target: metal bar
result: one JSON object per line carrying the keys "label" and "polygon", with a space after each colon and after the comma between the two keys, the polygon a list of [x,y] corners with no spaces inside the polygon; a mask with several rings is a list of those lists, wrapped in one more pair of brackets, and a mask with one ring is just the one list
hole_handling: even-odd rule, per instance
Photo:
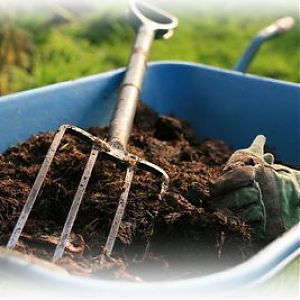
{"label": "metal bar", "polygon": [[103,253],[101,256],[101,263],[103,263],[105,259],[105,256],[110,256],[115,243],[115,242],[118,232],[125,210],[129,193],[134,174],[134,170],[135,166],[129,165],[127,169],[124,186],[123,187],[123,191],[119,199],[119,201],[117,209],[112,223],[108,237],[104,248]]}
{"label": "metal bar", "polygon": [[33,207],[40,190],[45,179],[47,173],[52,162],[56,152],[61,142],[63,136],[68,128],[65,126],[61,126],[57,132],[50,147],[48,151],[41,167],[36,178],[33,186],[29,194],[26,202],[23,208],[16,225],[13,231],[7,244],[7,248],[12,249],[14,248],[23,230],[29,215]]}
{"label": "metal bar", "polygon": [[245,51],[240,58],[237,63],[234,67],[233,70],[241,72],[246,72],[249,66],[259,50],[262,44],[264,43],[265,39],[264,40],[261,36],[257,36],[252,39],[252,40]]}
{"label": "metal bar", "polygon": [[68,241],[72,228],[80,207],[81,202],[89,181],[93,168],[97,160],[98,155],[100,151],[93,145],[88,161],[86,165],[75,195],[70,209],[58,244],[55,250],[54,256],[52,261],[55,262],[62,257],[66,244]]}
{"label": "metal bar", "polygon": [[109,143],[116,148],[120,148],[125,151],[132,127],[141,88],[146,68],[146,64],[148,56],[154,36],[154,30],[146,26],[141,26],[138,31],[138,34],[135,42],[130,60],[120,89],[117,106],[116,107],[110,124]]}
{"label": "metal bar", "polygon": [[170,180],[168,175],[163,169],[156,165],[150,162],[143,160],[139,160],[138,162],[138,166],[140,166],[147,171],[148,171],[162,178],[161,190],[160,191],[159,197],[161,200],[163,196],[166,192],[169,186]]}
{"label": "metal bar", "polygon": [[256,36],[252,39],[247,48],[241,56],[236,64],[233,69],[233,70],[245,73],[259,50],[264,43],[272,38],[280,35],[287,32],[293,28],[295,24],[295,20],[291,17],[284,17],[279,19],[256,34]]}

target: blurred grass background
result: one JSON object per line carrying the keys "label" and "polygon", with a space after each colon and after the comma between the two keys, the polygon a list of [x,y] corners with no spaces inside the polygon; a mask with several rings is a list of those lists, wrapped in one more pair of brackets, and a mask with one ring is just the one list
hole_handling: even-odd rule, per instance
{"label": "blurred grass background", "polygon": [[[54,2],[38,12],[34,10],[19,11],[10,7],[0,13],[0,93],[5,94],[37,87],[101,72],[125,66],[129,55],[134,35],[124,15],[124,4],[112,7],[106,5],[100,8],[92,3],[73,6],[72,2],[61,4]],[[290,32],[265,44],[247,72],[293,82],[299,82],[300,75],[299,64],[300,51],[299,38],[299,22],[296,8],[287,0],[286,4],[274,10],[229,10],[224,7],[204,7],[197,5],[192,9],[183,9],[179,6],[167,6],[170,11],[179,17],[180,25],[171,39],[166,42],[156,41],[151,54],[151,60],[181,60],[201,63],[229,69],[233,67],[255,33],[278,18],[287,15],[291,15],[295,18],[297,23],[294,29]]]}

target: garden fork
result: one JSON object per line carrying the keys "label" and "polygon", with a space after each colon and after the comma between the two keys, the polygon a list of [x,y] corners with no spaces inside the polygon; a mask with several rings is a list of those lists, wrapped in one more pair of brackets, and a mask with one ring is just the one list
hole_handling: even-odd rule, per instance
{"label": "garden fork", "polygon": [[53,263],[61,258],[68,240],[84,194],[99,153],[105,154],[108,158],[126,165],[127,167],[124,185],[119,200],[118,206],[111,226],[110,231],[101,255],[101,262],[111,255],[122,219],[124,214],[129,192],[136,168],[139,167],[162,177],[160,195],[161,198],[168,186],[169,178],[165,171],[160,167],[127,152],[126,148],[132,127],[146,67],[147,59],[153,39],[166,38],[170,37],[178,23],[177,18],[144,2],[138,1],[132,1],[130,4],[130,15],[134,26],[137,31],[137,36],[125,75],[122,83],[120,87],[117,104],[109,128],[109,137],[107,141],[94,136],[82,129],[71,125],[62,125],[58,130],[47,153],[15,227],[6,246],[11,249],[15,247],[42,186],[50,166],[57,151],[66,132],[69,132],[86,140],[91,142],[92,146],[90,154],[77,189],[62,232],[53,257]]}

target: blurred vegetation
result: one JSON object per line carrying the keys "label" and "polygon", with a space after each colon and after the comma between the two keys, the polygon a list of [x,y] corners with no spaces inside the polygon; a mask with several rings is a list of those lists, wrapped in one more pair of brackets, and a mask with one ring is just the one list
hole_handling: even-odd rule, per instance
{"label": "blurred vegetation", "polygon": [[299,287],[300,269],[300,257],[297,257],[285,267],[278,273],[274,276],[269,279],[265,282],[262,283],[260,289],[258,290],[259,294],[263,299],[270,298],[275,296],[278,299],[282,298],[285,299],[299,299],[300,293]]}
{"label": "blurred vegetation", "polygon": [[[31,13],[10,17],[9,22],[1,15],[0,34],[0,94],[8,93],[37,87],[101,72],[121,67],[126,65],[134,37],[134,33],[120,10],[110,10],[97,13],[90,9],[86,9],[80,12],[73,11],[67,7],[56,5],[46,12],[38,14]],[[251,15],[253,14],[236,14],[216,15],[213,11],[199,10],[188,15],[179,11],[173,11],[179,16],[180,24],[173,37],[167,41],[156,41],[151,54],[151,60],[180,60],[196,62],[230,69],[234,65],[254,34],[263,27],[269,24],[282,15],[280,13]],[[249,69],[249,73],[295,82],[299,82],[300,75],[299,64],[300,49],[298,29],[295,29],[279,38],[265,44]],[[296,28],[300,28],[298,22]]]}
{"label": "blurred vegetation", "polygon": [[33,45],[31,40],[28,34],[23,30],[19,28],[10,20],[9,16],[7,16],[0,21],[0,95],[10,91],[12,88],[12,84],[14,80],[14,75],[17,70],[21,69],[30,74],[33,69],[33,64],[34,54]]}

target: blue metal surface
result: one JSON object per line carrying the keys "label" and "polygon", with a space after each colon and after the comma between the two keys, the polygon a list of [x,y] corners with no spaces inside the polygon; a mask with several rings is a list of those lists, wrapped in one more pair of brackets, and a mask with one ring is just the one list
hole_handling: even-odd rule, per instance
{"label": "blue metal surface", "polygon": [[[149,298],[153,299],[162,298],[174,299],[179,298],[202,298],[206,296],[223,297],[229,299],[240,297],[245,298],[245,296],[256,295],[264,282],[273,276],[300,255],[300,239],[299,234],[300,224],[298,224],[249,260],[231,269],[215,274],[197,278],[172,281],[140,283],[110,281],[85,278],[59,272],[30,259],[25,259],[18,255],[0,250],[0,283],[5,285],[7,289],[1,290],[1,297],[24,298],[35,297],[39,299],[44,298],[55,298],[53,297],[76,299],[81,298],[85,299],[92,298],[105,298],[140,299]],[[298,286],[291,288],[286,281],[286,290],[282,291],[285,298],[290,298],[291,294],[297,292]],[[278,297],[277,289],[273,289],[269,295]]]}
{"label": "blue metal surface", "polygon": [[[200,137],[223,139],[235,148],[248,146],[249,142],[258,134],[264,134],[267,138],[267,144],[286,162],[300,164],[300,85],[289,83],[193,64],[175,63],[152,63],[148,70],[142,95],[142,99],[162,114],[173,114],[190,122]],[[25,140],[31,135],[46,130],[55,130],[61,123],[71,123],[84,128],[91,126],[108,124],[116,96],[116,91],[121,79],[123,70],[115,71],[12,95],[0,98],[0,152],[5,150],[9,146]]]}
{"label": "blue metal surface", "polygon": [[[286,162],[300,164],[300,85],[287,83],[194,64],[164,62],[151,64],[148,70],[142,95],[142,99],[162,114],[173,114],[189,121],[200,136],[221,139],[235,147],[246,147],[257,134],[266,134],[268,145]],[[13,282],[12,290],[16,292],[15,282],[22,286],[35,288],[35,292],[40,297],[41,289],[45,287],[58,295],[74,297],[86,296],[119,297],[164,296],[175,297],[196,295],[201,292],[219,291],[226,292],[254,284],[278,272],[285,263],[299,254],[300,241],[298,225],[247,262],[227,271],[209,276],[173,282],[138,284],[86,279],[66,275],[50,271],[0,251],[0,282],[6,276],[8,282]],[[116,96],[117,87],[121,79],[123,70],[115,71],[12,95],[0,98],[0,151],[4,151],[10,146],[23,141],[33,134],[47,130],[55,130],[63,123],[71,123],[84,128],[92,126],[108,124]]]}

